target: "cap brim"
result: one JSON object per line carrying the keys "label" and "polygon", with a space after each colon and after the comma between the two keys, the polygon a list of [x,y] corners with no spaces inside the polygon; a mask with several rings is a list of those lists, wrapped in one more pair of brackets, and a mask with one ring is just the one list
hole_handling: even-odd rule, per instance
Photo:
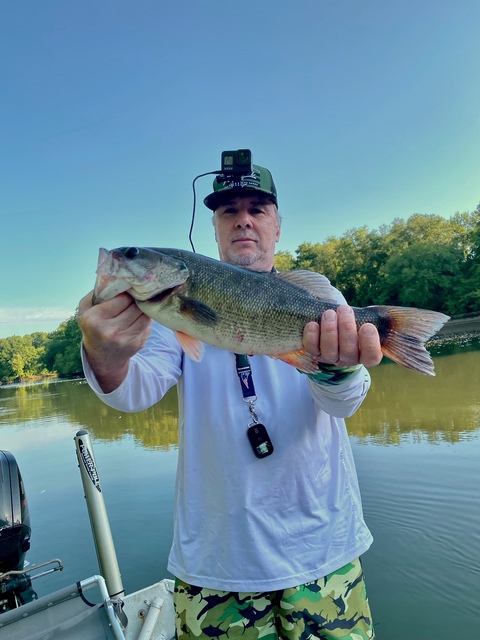
{"label": "cap brim", "polygon": [[277,206],[277,199],[271,192],[256,188],[243,187],[239,188],[228,189],[220,192],[214,192],[210,194],[203,200],[206,207],[214,211],[224,202],[239,196],[251,196],[251,194],[257,193],[261,194],[269,199]]}

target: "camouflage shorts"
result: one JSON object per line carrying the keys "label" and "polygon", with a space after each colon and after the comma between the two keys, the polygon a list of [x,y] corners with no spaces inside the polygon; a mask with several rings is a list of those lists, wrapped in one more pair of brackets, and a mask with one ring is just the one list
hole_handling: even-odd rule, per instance
{"label": "camouflage shorts", "polygon": [[175,584],[176,631],[178,640],[197,639],[209,639],[276,640],[280,639],[291,640],[369,640],[375,638],[361,564],[358,559],[353,562],[319,580],[296,587],[274,592],[252,593],[218,591],[189,585],[178,579]]}

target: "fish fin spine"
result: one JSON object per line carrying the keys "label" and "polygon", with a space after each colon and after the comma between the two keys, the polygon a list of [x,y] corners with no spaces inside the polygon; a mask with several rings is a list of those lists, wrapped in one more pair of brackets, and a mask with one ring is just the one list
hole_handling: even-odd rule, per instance
{"label": "fish fin spine", "polygon": [[318,373],[318,361],[303,348],[298,350],[286,353],[280,354],[274,357],[294,367],[305,373]]}
{"label": "fish fin spine", "polygon": [[275,276],[287,281],[307,291],[319,299],[337,305],[346,303],[344,297],[330,282],[327,277],[322,274],[316,272],[305,270],[291,270],[293,271],[278,272]]}
{"label": "fish fin spine", "polygon": [[191,336],[185,333],[180,331],[176,331],[175,334],[182,348],[186,355],[194,361],[199,362],[203,359],[204,351],[204,346],[202,342]]}

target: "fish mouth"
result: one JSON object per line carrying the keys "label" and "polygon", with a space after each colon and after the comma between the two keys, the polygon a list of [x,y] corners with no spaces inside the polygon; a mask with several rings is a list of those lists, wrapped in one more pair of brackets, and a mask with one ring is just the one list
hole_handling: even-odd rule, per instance
{"label": "fish mouth", "polygon": [[151,297],[146,300],[146,302],[151,303],[160,304],[165,302],[175,294],[178,289],[183,285],[179,284],[165,289]]}

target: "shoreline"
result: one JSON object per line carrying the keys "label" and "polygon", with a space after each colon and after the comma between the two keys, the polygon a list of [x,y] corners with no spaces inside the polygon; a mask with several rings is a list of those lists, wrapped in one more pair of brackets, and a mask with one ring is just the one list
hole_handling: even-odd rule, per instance
{"label": "shoreline", "polygon": [[[426,344],[449,342],[455,342],[455,336],[458,335],[459,342],[467,336],[473,338],[480,337],[480,316],[474,316],[474,317],[454,319],[449,320]],[[46,376],[36,376],[15,381],[0,380],[0,387],[5,385],[26,383],[38,381],[53,380],[59,379],[58,374],[49,374]],[[83,376],[80,374],[76,376],[72,376],[72,379]]]}
{"label": "shoreline", "polygon": [[447,322],[440,330],[436,335],[450,335],[460,333],[473,333],[480,332],[480,316],[475,316],[473,317],[456,319],[452,319]]}

